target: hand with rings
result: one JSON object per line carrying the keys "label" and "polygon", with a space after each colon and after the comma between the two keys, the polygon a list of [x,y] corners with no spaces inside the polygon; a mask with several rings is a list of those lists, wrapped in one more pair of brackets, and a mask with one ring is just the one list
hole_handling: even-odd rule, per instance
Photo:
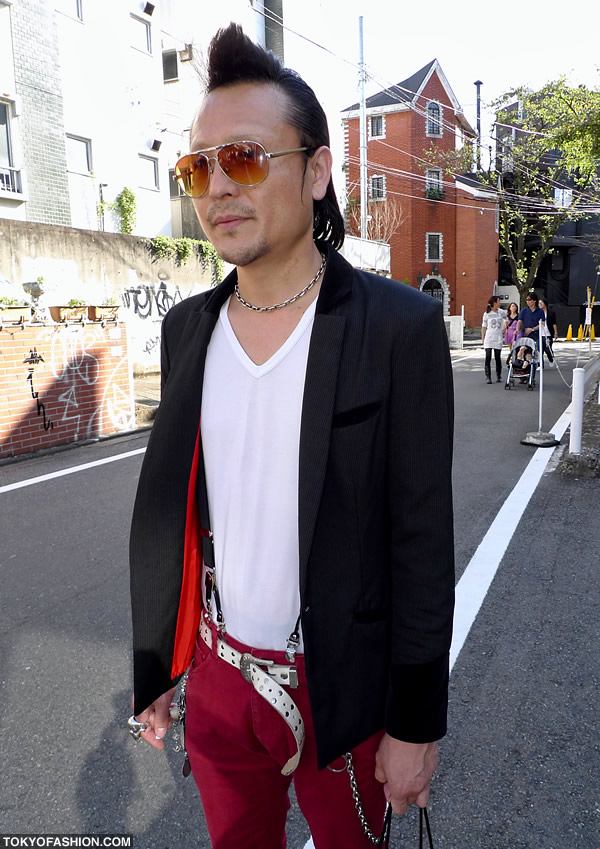
{"label": "hand with rings", "polygon": [[172,688],[157,699],[147,708],[138,715],[132,715],[128,720],[129,731],[136,741],[142,739],[153,747],[160,750],[164,749],[164,738],[168,729],[172,726],[173,720],[170,714],[170,705],[176,688]]}

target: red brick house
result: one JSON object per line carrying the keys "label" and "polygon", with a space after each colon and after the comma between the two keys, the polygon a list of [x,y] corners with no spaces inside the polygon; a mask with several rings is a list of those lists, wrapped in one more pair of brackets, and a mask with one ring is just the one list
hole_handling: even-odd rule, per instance
{"label": "red brick house", "polygon": [[[367,99],[367,163],[369,207],[372,231],[366,235],[390,242],[392,277],[428,292],[443,301],[445,315],[459,314],[464,304],[467,326],[478,326],[486,303],[498,279],[498,236],[495,204],[492,196],[472,178],[456,178],[447,176],[429,153],[432,145],[444,153],[453,150],[475,136],[438,62],[434,60],[411,77]],[[342,112],[345,137],[345,167],[350,231],[359,236],[360,217],[356,209],[360,199],[359,169],[360,147],[359,106],[358,102]]]}

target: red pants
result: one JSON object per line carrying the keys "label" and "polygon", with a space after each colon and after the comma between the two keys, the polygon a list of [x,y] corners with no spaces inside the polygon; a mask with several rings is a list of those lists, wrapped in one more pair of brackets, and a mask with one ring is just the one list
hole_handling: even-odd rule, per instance
{"label": "red pants", "polygon": [[[284,777],[280,769],[296,751],[295,741],[285,722],[242,676],[240,672],[218,657],[199,637],[187,685],[186,698],[186,745],[194,778],[199,789],[213,849],[286,849],[285,822],[289,807],[288,788],[293,778],[298,803],[309,825],[316,849],[366,849],[373,845],[365,836],[356,811],[347,771],[336,773],[328,769],[318,770],[314,729],[310,711],[303,656],[296,659],[299,682],[298,689],[289,690],[303,717],[306,735],[301,761],[292,776]],[[385,807],[383,785],[374,779],[375,755],[382,732],[362,743],[352,753],[359,791],[369,826],[378,836],[381,831]],[[235,649],[282,664],[286,663],[284,653],[249,648],[228,637],[227,641]],[[332,765],[335,769],[344,765],[341,758]]]}

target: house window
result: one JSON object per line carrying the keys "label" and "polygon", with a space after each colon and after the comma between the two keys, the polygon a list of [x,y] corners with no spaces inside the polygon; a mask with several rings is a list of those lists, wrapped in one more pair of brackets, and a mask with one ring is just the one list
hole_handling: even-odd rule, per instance
{"label": "house window", "polygon": [[73,135],[66,135],[67,170],[81,174],[90,175],[92,170],[91,147],[91,140]]}
{"label": "house window", "polygon": [[376,138],[385,138],[385,121],[383,115],[376,115],[369,118],[369,137],[373,139]]}
{"label": "house window", "polygon": [[133,47],[143,52],[152,54],[151,23],[135,16],[131,15],[132,28],[131,43]]}
{"label": "house window", "polygon": [[441,169],[426,169],[425,193],[427,198],[434,199],[442,199],[444,195],[442,183],[442,173]]}
{"label": "house window", "polygon": [[0,101],[0,167],[7,168],[12,166],[12,157],[9,118],[9,104]]}
{"label": "house window", "polygon": [[377,201],[385,200],[386,196],[386,179],[384,175],[376,175],[370,177],[370,200]]}
{"label": "house window", "polygon": [[426,233],[426,252],[425,261],[432,262],[441,262],[443,258],[443,235],[440,233]]}
{"label": "house window", "polygon": [[442,116],[442,107],[438,102],[432,101],[428,103],[426,111],[426,135],[429,137],[442,137],[442,126],[441,122]]}
{"label": "house window", "polygon": [[21,193],[21,187],[20,172],[14,168],[13,154],[11,141],[10,112],[12,107],[11,103],[0,101],[0,191],[4,191],[16,193]]}
{"label": "house window", "polygon": [[564,208],[568,207],[572,204],[573,198],[573,192],[571,189],[559,188],[554,188],[554,197],[556,206],[560,208]]}
{"label": "house window", "polygon": [[149,189],[158,190],[159,188],[159,178],[158,159],[143,155],[139,155],[140,171],[140,187]]}
{"label": "house window", "polygon": [[164,82],[170,82],[178,80],[178,67],[177,50],[170,50],[168,51],[163,51],[162,57],[163,65],[163,78]]}

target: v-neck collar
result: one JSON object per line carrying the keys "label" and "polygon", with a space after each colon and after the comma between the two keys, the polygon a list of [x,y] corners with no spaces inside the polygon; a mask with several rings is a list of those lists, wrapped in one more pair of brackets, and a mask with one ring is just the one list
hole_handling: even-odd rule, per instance
{"label": "v-neck collar", "polygon": [[244,369],[257,378],[264,376],[278,366],[294,347],[314,318],[316,306],[316,301],[312,302],[302,316],[294,329],[276,352],[262,364],[255,363],[248,355],[239,341],[229,320],[228,309],[231,295],[221,307],[219,320],[228,341],[236,357]]}

